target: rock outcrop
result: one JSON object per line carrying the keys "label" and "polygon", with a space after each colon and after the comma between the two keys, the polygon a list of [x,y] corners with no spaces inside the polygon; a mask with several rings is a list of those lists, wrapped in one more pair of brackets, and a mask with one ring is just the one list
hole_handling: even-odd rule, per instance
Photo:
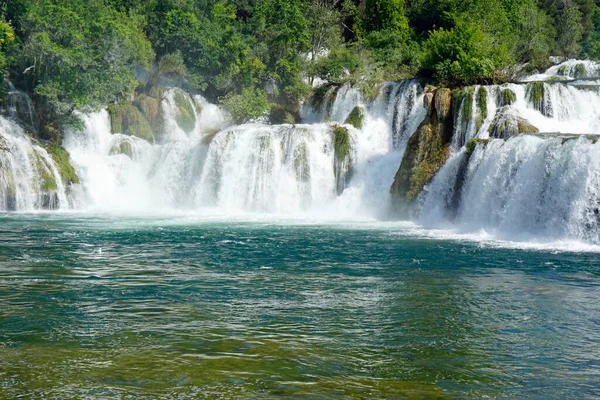
{"label": "rock outcrop", "polygon": [[424,105],[427,110],[427,116],[415,133],[411,137],[408,142],[401,165],[396,175],[391,190],[393,205],[396,215],[403,217],[408,216],[409,207],[414,201],[425,186],[443,166],[449,156],[449,145],[453,130],[453,121],[452,112],[453,98],[450,90],[445,88],[427,88],[424,98]]}

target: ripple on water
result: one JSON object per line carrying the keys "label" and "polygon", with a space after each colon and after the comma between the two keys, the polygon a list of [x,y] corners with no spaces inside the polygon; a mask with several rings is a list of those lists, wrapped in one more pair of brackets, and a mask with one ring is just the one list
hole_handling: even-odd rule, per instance
{"label": "ripple on water", "polygon": [[415,398],[496,397],[593,398],[600,395],[599,380],[600,305],[599,266],[596,253],[546,252],[538,249],[504,248],[456,238],[426,237],[420,233],[395,232],[393,227],[288,226],[216,222],[191,224],[112,219],[43,216],[2,216],[0,257],[0,384],[7,397],[54,398],[280,398]]}

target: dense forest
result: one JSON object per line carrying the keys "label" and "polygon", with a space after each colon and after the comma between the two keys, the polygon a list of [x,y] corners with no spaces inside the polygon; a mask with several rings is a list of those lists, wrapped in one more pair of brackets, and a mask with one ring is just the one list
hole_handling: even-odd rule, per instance
{"label": "dense forest", "polygon": [[285,110],[292,115],[317,81],[330,85],[352,80],[368,96],[381,80],[427,77],[442,85],[451,86],[481,82],[501,82],[513,80],[523,65],[532,70],[548,67],[549,56],[600,58],[600,6],[593,0],[92,0],[0,0],[0,73],[4,97],[8,90],[8,82],[29,94],[37,110],[42,138],[53,138],[64,126],[78,124],[73,110],[97,109],[141,94],[152,96],[160,79],[170,78],[191,91],[202,92],[209,100],[223,103],[239,121],[259,116],[270,110]]}

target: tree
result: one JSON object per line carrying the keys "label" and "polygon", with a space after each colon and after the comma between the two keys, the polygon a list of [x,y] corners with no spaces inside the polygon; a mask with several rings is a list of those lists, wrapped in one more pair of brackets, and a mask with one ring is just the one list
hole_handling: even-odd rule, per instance
{"label": "tree", "polygon": [[48,139],[58,137],[60,127],[73,122],[73,112],[77,109],[98,109],[115,100],[129,95],[137,85],[133,70],[135,65],[149,65],[154,55],[143,31],[144,19],[139,15],[119,12],[110,7],[102,0],[91,0],[83,4],[76,0],[41,0],[32,4],[27,14],[22,51],[18,60],[23,71],[20,82],[34,95],[34,101],[42,123],[42,136]]}
{"label": "tree", "polygon": [[6,57],[4,51],[6,47],[14,41],[15,37],[14,32],[10,24],[4,20],[0,19],[0,85],[5,88],[4,81],[4,77],[6,65]]}
{"label": "tree", "polygon": [[557,49],[562,55],[568,58],[577,56],[581,50],[580,42],[583,35],[582,15],[575,3],[568,0],[565,0],[564,6],[557,19],[557,39],[556,43]]}
{"label": "tree", "polygon": [[552,48],[555,32],[551,24],[550,18],[539,8],[534,3],[526,1],[521,5],[516,22],[520,32],[526,32],[526,34],[519,35],[516,41],[516,46],[515,50],[517,58],[520,62],[531,62],[535,65],[540,64],[546,64]]}
{"label": "tree", "polygon": [[491,38],[475,25],[460,22],[451,30],[440,29],[432,32],[424,45],[424,52],[423,69],[425,73],[447,84],[471,83],[492,78],[495,70],[500,67],[500,60],[496,56]]}

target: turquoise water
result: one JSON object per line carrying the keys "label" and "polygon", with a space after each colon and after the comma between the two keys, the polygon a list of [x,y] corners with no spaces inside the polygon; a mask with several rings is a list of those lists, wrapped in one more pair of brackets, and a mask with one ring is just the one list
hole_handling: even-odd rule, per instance
{"label": "turquoise water", "polygon": [[580,253],[503,248],[475,242],[422,237],[401,224],[308,225],[173,218],[131,218],[46,214],[34,215],[0,214],[0,396],[4,398],[282,398],[592,398],[600,396],[600,254],[593,252]]}

